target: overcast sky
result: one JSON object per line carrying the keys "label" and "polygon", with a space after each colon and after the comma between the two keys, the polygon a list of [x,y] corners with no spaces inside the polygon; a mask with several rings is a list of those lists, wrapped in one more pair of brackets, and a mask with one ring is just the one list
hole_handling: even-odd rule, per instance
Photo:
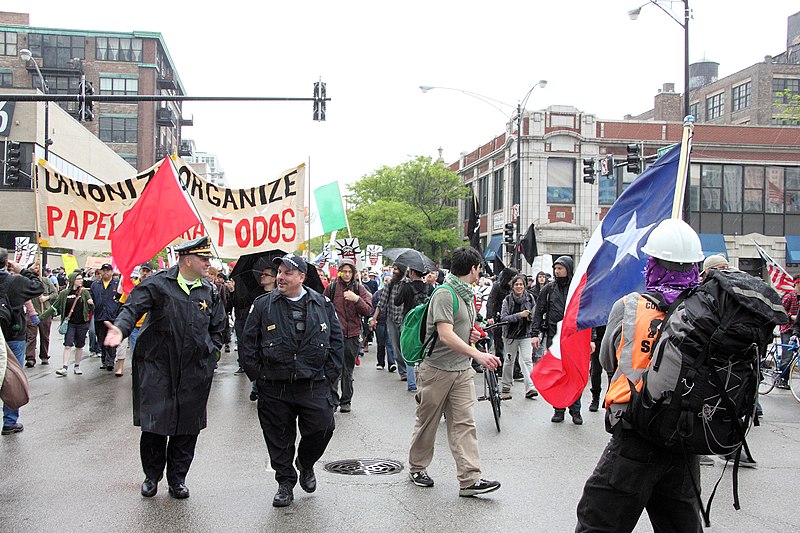
{"label": "overcast sky", "polygon": [[[415,155],[437,157],[440,146],[448,163],[504,131],[506,118],[492,107],[457,92],[438,90],[423,94],[418,85],[434,85],[464,89],[515,105],[540,78],[548,80],[547,88],[535,88],[527,109],[542,109],[552,105],[570,105],[603,119],[617,119],[652,108],[653,97],[664,82],[674,82],[679,92],[683,85],[683,29],[655,6],[646,6],[637,21],[631,21],[626,12],[646,2],[642,0],[597,0],[535,1],[409,0],[391,3],[375,0],[248,2],[231,0],[214,4],[141,0],[134,2],[3,0],[0,10],[30,13],[32,26],[92,30],[161,32],[188,95],[205,96],[277,96],[310,97],[315,80],[326,81],[329,98],[326,123],[312,122],[312,103],[186,103],[184,113],[194,116],[194,126],[182,129],[184,137],[195,139],[199,150],[217,154],[233,186],[252,185],[273,179],[280,171],[310,160],[312,188],[337,180],[347,184],[383,165],[396,165]],[[706,58],[720,63],[720,78],[785,50],[787,17],[799,9],[798,1],[691,0],[690,62]],[[683,1],[673,2],[675,16],[682,21]]]}

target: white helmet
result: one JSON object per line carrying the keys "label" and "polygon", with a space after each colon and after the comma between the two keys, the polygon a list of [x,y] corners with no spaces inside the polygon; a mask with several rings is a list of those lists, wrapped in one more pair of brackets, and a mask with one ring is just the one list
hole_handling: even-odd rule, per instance
{"label": "white helmet", "polygon": [[704,260],[701,243],[699,237],[692,227],[680,219],[665,219],[649,235],[646,243],[641,250],[652,257],[676,263],[695,263]]}

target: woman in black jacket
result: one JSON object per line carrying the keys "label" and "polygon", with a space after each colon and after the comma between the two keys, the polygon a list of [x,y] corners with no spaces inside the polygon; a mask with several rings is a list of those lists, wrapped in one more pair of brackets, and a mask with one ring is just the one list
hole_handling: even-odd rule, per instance
{"label": "woman in black jacket", "polygon": [[526,276],[517,274],[511,281],[511,291],[503,301],[499,320],[508,324],[503,327],[504,347],[504,360],[502,376],[502,391],[510,400],[510,394],[513,383],[513,374],[514,362],[518,359],[525,385],[525,397],[531,399],[538,396],[530,376],[532,369],[532,316],[535,306],[534,298],[526,288]]}

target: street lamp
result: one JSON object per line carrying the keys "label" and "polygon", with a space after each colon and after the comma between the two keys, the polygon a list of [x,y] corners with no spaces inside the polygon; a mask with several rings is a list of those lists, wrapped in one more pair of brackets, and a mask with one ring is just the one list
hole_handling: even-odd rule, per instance
{"label": "street lamp", "polygon": [[[28,49],[21,49],[19,52],[20,58],[27,63],[32,62],[38,75],[42,89],[44,94],[49,94],[49,88],[42,74],[37,62],[33,59],[32,52]],[[49,137],[49,102],[45,101],[45,122],[44,127],[45,131],[44,142],[44,159],[48,161],[49,151],[49,147],[52,141]]]}
{"label": "street lamp", "polygon": [[684,6],[684,17],[682,22],[670,11],[664,8],[661,4],[659,0],[649,0],[648,2],[634,9],[628,11],[628,15],[631,20],[637,20],[643,7],[652,4],[659,8],[680,26],[684,29],[684,118],[690,114],[689,109],[690,107],[689,96],[689,26],[690,12],[688,0],[678,0],[683,2]]}
{"label": "street lamp", "polygon": [[516,230],[516,241],[512,258],[513,264],[517,269],[521,269],[521,260],[519,249],[521,238],[522,203],[521,192],[522,188],[521,157],[522,119],[528,101],[533,91],[537,87],[545,88],[548,80],[540,80],[532,86],[516,106],[501,101],[481,94],[461,89],[446,87],[420,85],[420,90],[424,93],[434,89],[441,89],[455,91],[477,99],[500,111],[510,122],[514,117],[499,107],[498,104],[516,110],[517,139],[516,148],[516,158],[514,178],[514,199],[518,206]]}
{"label": "street lamp", "polygon": [[[684,121],[690,114],[690,89],[689,66],[689,23],[690,15],[689,0],[678,0],[683,2],[684,6],[684,17],[682,22],[670,11],[664,8],[661,4],[659,0],[648,0],[648,2],[634,9],[628,11],[628,15],[631,20],[637,20],[642,8],[649,4],[653,4],[664,12],[684,30],[684,92],[683,97]],[[690,187],[687,186],[684,191],[683,208],[683,219],[686,223],[690,223],[690,214],[689,195]],[[672,0],[663,0],[668,1],[672,5]]]}

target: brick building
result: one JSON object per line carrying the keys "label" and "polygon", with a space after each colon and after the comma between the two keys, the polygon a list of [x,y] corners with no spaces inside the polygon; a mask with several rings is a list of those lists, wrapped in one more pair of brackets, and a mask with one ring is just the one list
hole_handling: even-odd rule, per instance
{"label": "brick building", "polygon": [[[181,95],[186,94],[161,33],[136,31],[128,33],[62,29],[30,26],[29,14],[0,12],[0,90],[11,88],[43,89],[33,61],[37,63],[51,94],[79,94],[82,74],[99,95]],[[181,102],[141,102],[137,103],[96,103],[93,110],[94,121],[82,122],[84,126],[138,170],[147,168],[166,155],[177,151],[180,146],[182,126],[191,125],[192,121],[183,118]],[[61,106],[77,119],[80,112],[75,103],[65,103]],[[28,63],[20,59],[19,51],[28,48],[33,56]],[[54,142],[51,151],[58,154],[58,134],[51,136]]]}
{"label": "brick building", "polygon": [[[481,232],[484,248],[500,252],[504,223],[515,220],[515,203],[520,205],[522,234],[533,222],[540,252],[580,258],[585,243],[605,215],[621,189],[636,177],[621,167],[609,178],[599,177],[595,184],[584,183],[580,176],[582,158],[599,158],[611,155],[624,161],[628,144],[643,142],[645,156],[681,140],[681,123],[657,121],[602,120],[569,106],[552,106],[544,110],[526,113],[522,121],[521,176],[520,198],[515,197],[516,133],[511,122],[507,131],[472,152],[465,153],[449,168],[461,176],[476,191],[481,215]],[[725,252],[740,269],[759,274],[763,266],[753,245],[754,239],[780,262],[791,263],[793,238],[800,235],[800,128],[782,126],[720,125],[700,123],[696,126],[690,171],[690,223],[701,235],[706,253]],[[464,225],[466,210],[462,204],[460,211]],[[527,272],[531,269],[523,262],[523,269]]]}

